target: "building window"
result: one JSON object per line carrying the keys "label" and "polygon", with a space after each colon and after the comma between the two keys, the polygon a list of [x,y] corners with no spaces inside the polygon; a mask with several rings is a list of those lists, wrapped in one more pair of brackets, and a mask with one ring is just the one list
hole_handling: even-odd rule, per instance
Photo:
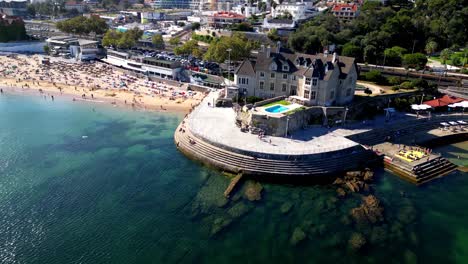
{"label": "building window", "polygon": [[310,78],[306,78],[305,80],[305,84],[308,85],[312,84],[311,83],[311,79]]}
{"label": "building window", "polygon": [[284,93],[287,89],[287,85],[288,84],[284,83],[282,85],[282,90]]}
{"label": "building window", "polygon": [[287,74],[283,74],[283,79],[287,80],[288,79],[288,75]]}
{"label": "building window", "polygon": [[296,76],[294,74],[292,77],[293,82],[294,81],[296,81]]}
{"label": "building window", "polygon": [[288,65],[283,65],[283,71],[289,71],[289,69]]}
{"label": "building window", "polygon": [[271,78],[275,78],[275,73],[272,72],[270,76]]}
{"label": "building window", "polygon": [[315,100],[316,98],[316,91],[311,91],[311,100]]}
{"label": "building window", "polygon": [[275,90],[275,83],[271,82],[273,83],[270,83],[270,90]]}
{"label": "building window", "polygon": [[350,96],[351,94],[351,90],[353,89],[349,88],[346,90],[346,96]]}
{"label": "building window", "polygon": [[248,78],[238,78],[238,82],[239,84],[248,85]]}
{"label": "building window", "polygon": [[315,86],[317,85],[318,81],[318,79],[317,78],[313,78],[312,81],[312,85]]}
{"label": "building window", "polygon": [[260,89],[264,89],[264,82],[262,81],[260,82],[259,83],[259,87]]}
{"label": "building window", "polygon": [[293,95],[297,95],[297,86],[295,86],[291,85],[290,88],[290,95],[295,96]]}
{"label": "building window", "polygon": [[304,90],[304,98],[309,99],[310,91],[308,90]]}
{"label": "building window", "polygon": [[265,76],[265,74],[262,70],[260,73],[260,77],[264,78]]}
{"label": "building window", "polygon": [[334,91],[331,91],[330,95],[330,99],[334,99],[335,93]]}

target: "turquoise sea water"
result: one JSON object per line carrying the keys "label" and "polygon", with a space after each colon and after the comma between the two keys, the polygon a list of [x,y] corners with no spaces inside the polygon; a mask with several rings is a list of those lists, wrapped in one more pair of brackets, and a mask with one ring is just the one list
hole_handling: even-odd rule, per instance
{"label": "turquoise sea water", "polygon": [[[467,174],[457,173],[421,187],[416,187],[380,170],[372,189],[385,207],[385,221],[371,226],[356,227],[350,219],[348,210],[360,204],[361,195],[353,195],[339,200],[334,186],[299,186],[264,183],[263,199],[258,202],[248,202],[238,190],[230,202],[224,201],[222,194],[229,181],[225,176],[187,159],[177,151],[171,135],[183,116],[175,114],[133,111],[58,100],[54,102],[36,97],[1,95],[0,100],[0,263],[464,263],[468,262],[468,180]],[[459,164],[467,165],[467,142],[438,149]],[[366,245],[359,251],[350,250],[348,240],[355,231],[364,234]],[[295,229],[305,233],[305,238],[294,246],[291,241]]]}

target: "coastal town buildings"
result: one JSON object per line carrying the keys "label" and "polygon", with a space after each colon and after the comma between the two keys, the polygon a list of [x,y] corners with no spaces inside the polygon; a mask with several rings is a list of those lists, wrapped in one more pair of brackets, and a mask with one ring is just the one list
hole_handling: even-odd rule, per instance
{"label": "coastal town buildings", "polygon": [[271,31],[273,29],[277,30],[277,34],[282,36],[286,36],[293,32],[296,28],[297,24],[295,20],[291,19],[268,18],[264,18],[262,25],[262,29],[267,32]]}
{"label": "coastal town buildings", "polygon": [[246,17],[242,15],[233,12],[229,12],[221,11],[222,12],[217,12],[207,17],[207,22],[209,27],[216,28],[216,29],[221,28],[226,28],[232,25],[244,22],[246,19]]}
{"label": "coastal town buildings", "polygon": [[331,12],[334,16],[343,21],[355,19],[359,14],[359,7],[357,4],[353,3],[340,3],[332,6]]}
{"label": "coastal town buildings", "polygon": [[283,2],[279,4],[274,8],[271,8],[271,17],[275,18],[287,15],[290,15],[292,20],[298,21],[307,19],[312,17],[318,14],[318,11],[313,7],[313,2],[305,1],[299,2]]}
{"label": "coastal town buildings", "polygon": [[87,6],[84,2],[78,2],[74,0],[69,0],[71,1],[67,1],[64,6],[66,10],[70,11],[72,10],[76,10],[80,13],[82,13],[86,10]]}
{"label": "coastal town buildings", "polygon": [[26,16],[27,14],[27,7],[28,1],[26,0],[0,0],[0,14],[4,14],[8,16]]}
{"label": "coastal town buildings", "polygon": [[292,52],[287,49],[264,47],[251,59],[244,60],[235,71],[235,83],[239,88],[240,93],[246,96],[254,96],[264,98],[271,98],[281,96],[289,96],[308,105],[319,105],[326,106],[347,104],[353,100],[357,77],[357,67],[354,58],[328,54],[320,54],[312,55]]}
{"label": "coastal town buildings", "polygon": [[157,58],[138,56],[127,52],[123,52],[112,50],[107,50],[107,58],[104,59],[104,61],[114,66],[121,67],[134,72],[144,74],[151,77],[181,81],[189,81],[189,77],[187,73],[184,68],[179,61],[173,61],[157,59]]}
{"label": "coastal town buildings", "polygon": [[56,55],[66,56],[70,56],[78,60],[84,61],[88,60],[92,60],[97,58],[99,53],[98,45],[98,41],[89,40],[76,38],[77,37],[63,36],[55,36],[57,37],[52,37],[46,40],[48,46],[51,54]]}

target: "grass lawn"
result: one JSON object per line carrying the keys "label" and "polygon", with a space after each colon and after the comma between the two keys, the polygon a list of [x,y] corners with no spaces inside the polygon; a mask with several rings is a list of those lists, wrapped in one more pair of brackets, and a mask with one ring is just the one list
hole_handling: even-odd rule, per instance
{"label": "grass lawn", "polygon": [[279,104],[282,105],[290,105],[291,103],[285,100],[282,100],[278,101],[272,102],[262,106],[263,107],[267,107]]}
{"label": "grass lawn", "polygon": [[[459,57],[463,63],[464,58],[463,51],[457,51],[452,54],[451,57]],[[442,59],[441,60],[440,56],[429,56],[429,60],[430,59],[440,62],[442,64],[443,64]],[[446,62],[447,65],[453,65],[452,60],[450,57]]]}

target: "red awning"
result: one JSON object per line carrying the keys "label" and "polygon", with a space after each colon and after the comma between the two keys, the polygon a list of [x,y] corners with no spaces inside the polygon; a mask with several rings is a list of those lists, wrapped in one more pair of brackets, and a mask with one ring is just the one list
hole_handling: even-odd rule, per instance
{"label": "red awning", "polygon": [[456,103],[464,101],[464,99],[451,96],[448,95],[444,95],[443,97],[432,100],[426,101],[422,103],[425,104],[429,105],[434,108],[439,107],[444,107],[449,105],[450,104]]}

